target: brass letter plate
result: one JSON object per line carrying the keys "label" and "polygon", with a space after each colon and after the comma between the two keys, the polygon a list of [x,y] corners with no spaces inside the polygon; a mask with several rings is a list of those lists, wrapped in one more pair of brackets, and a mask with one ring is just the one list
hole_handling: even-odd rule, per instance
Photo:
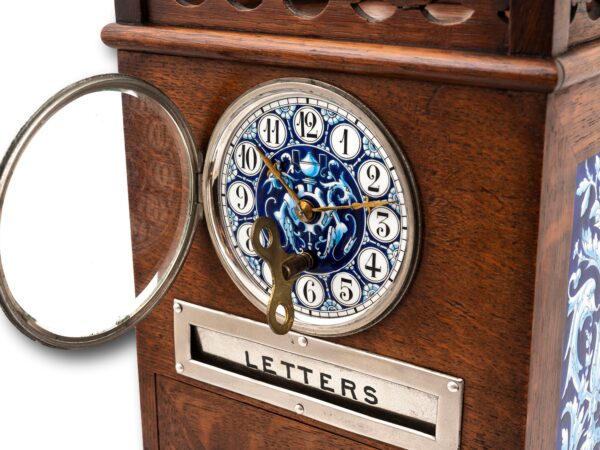
{"label": "brass letter plate", "polygon": [[459,448],[463,393],[463,380],[398,361],[292,332],[283,336],[274,334],[267,325],[175,299],[174,311],[176,371],[184,375],[274,405],[339,428],[387,443],[410,449],[455,449]]}

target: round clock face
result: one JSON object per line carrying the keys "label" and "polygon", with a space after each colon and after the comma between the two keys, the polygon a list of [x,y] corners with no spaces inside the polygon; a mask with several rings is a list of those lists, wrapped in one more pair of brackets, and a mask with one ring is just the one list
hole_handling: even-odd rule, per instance
{"label": "round clock face", "polygon": [[[206,214],[210,233],[222,261],[235,283],[254,304],[264,311],[272,288],[272,278],[269,267],[256,253],[251,244],[251,228],[258,217],[266,216],[275,220],[281,235],[281,247],[288,253],[311,252],[316,265],[297,279],[291,293],[295,312],[294,330],[315,335],[340,335],[359,331],[381,319],[400,299],[410,282],[416,263],[419,234],[419,221],[415,187],[407,164],[400,150],[382,125],[367,108],[345,93],[331,86],[311,80],[284,79],[264,84],[248,92],[231,105],[216,127],[207,155],[204,189]],[[291,187],[297,197],[324,211],[316,212],[310,221],[298,216],[295,200],[289,191]],[[261,153],[275,164],[287,187],[276,178],[263,162]]]}

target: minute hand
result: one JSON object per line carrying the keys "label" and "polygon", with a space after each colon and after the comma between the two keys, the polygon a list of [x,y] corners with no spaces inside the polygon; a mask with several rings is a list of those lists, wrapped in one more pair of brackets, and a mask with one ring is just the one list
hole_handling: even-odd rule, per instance
{"label": "minute hand", "polygon": [[338,210],[349,209],[357,210],[358,209],[369,208],[373,208],[393,203],[397,203],[397,201],[369,201],[365,202],[356,202],[349,205],[329,206],[313,208],[313,212],[322,212]]}
{"label": "minute hand", "polygon": [[297,206],[300,202],[300,199],[296,193],[285,181],[280,171],[276,167],[274,163],[256,146],[256,150],[265,165],[274,176],[283,186],[292,198]]}

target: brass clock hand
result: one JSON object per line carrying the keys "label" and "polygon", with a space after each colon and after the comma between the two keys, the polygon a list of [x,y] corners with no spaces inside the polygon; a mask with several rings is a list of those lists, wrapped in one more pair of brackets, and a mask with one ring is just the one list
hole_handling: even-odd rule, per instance
{"label": "brass clock hand", "polygon": [[285,181],[281,173],[273,162],[264,154],[262,150],[255,146],[256,150],[266,167],[283,186],[295,202],[296,207],[295,209],[298,216],[302,221],[307,223],[313,220],[314,216],[312,204],[305,200],[300,199],[296,193]]}
{"label": "brass clock hand", "polygon": [[312,208],[312,212],[322,212],[349,209],[358,210],[356,209],[370,208],[368,209],[395,203],[398,201],[367,201],[365,202],[356,202],[349,205],[331,206],[320,207]]}
{"label": "brass clock hand", "polygon": [[[268,265],[271,271],[273,282],[271,293],[267,307],[267,319],[269,326],[274,333],[282,335],[290,331],[294,321],[294,311],[292,299],[292,286],[301,273],[313,267],[314,259],[310,253],[306,252],[300,254],[288,253],[281,247],[281,239],[276,223],[268,217],[259,217],[254,224],[251,231],[251,241],[256,252]],[[279,306],[283,306],[283,323],[277,320]],[[268,238],[265,246],[261,241],[260,235],[263,231],[267,233]]]}

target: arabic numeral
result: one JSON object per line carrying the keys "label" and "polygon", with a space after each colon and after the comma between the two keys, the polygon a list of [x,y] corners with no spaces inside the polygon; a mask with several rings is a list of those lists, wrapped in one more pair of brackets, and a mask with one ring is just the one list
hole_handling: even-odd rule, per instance
{"label": "arabic numeral", "polygon": [[351,289],[348,287],[352,285],[352,280],[348,278],[341,278],[341,282],[342,288],[341,287],[340,297],[345,300],[347,301],[351,301],[353,297],[353,293]]}
{"label": "arabic numeral", "polygon": [[388,273],[389,269],[386,256],[379,250],[374,248],[370,248],[362,251],[359,255],[359,269],[364,277],[373,282],[380,282],[385,279]]}
{"label": "arabic numeral", "polygon": [[235,154],[235,162],[237,167],[246,175],[254,175],[259,172],[260,166],[260,160],[256,151],[254,145],[248,142],[242,142],[236,147]]}
{"label": "arabic numeral", "polygon": [[372,165],[368,167],[366,172],[369,179],[372,180],[372,183],[368,185],[368,186],[367,190],[374,193],[379,193],[380,187],[376,184],[378,180],[379,180],[381,176],[381,172],[379,168],[374,165]]}
{"label": "arabic numeral", "polygon": [[331,284],[331,289],[334,299],[344,306],[352,306],[358,303],[361,297],[361,286],[354,276],[346,272],[340,272],[333,277]]}
{"label": "arabic numeral", "polygon": [[367,224],[369,230],[379,241],[388,243],[391,242],[397,238],[400,232],[400,221],[398,217],[390,208],[384,207],[377,207],[369,215]]}
{"label": "arabic numeral", "polygon": [[[272,123],[272,119],[268,118],[266,122],[266,128],[265,130],[267,134],[267,138],[266,142],[271,144],[276,143],[274,144],[279,144],[280,140],[280,131],[279,122],[274,121],[275,125],[273,128]],[[273,138],[273,134],[274,136],[274,141]]]}
{"label": "arabic numeral", "polygon": [[307,138],[316,138],[318,135],[313,131],[315,127],[316,123],[316,117],[314,113],[310,111],[309,112],[303,111],[300,114],[301,136]]}
{"label": "arabic numeral", "polygon": [[320,113],[313,108],[309,107],[303,107],[294,115],[294,128],[299,138],[306,142],[312,143],[321,138],[324,128],[324,123]]}
{"label": "arabic numeral", "polygon": [[307,303],[313,303],[316,299],[316,294],[314,290],[313,289],[314,285],[314,281],[309,281],[304,284],[303,292],[304,296],[304,299],[306,299]]}
{"label": "arabic numeral", "polygon": [[347,124],[340,124],[333,129],[330,140],[331,148],[341,159],[348,160],[355,158],[359,154],[361,147],[361,139],[357,130],[353,127]]}
{"label": "arabic numeral", "polygon": [[243,186],[239,185],[236,188],[235,193],[237,197],[239,200],[238,204],[238,208],[242,210],[245,209],[248,203],[248,194],[246,190]]}
{"label": "arabic numeral", "polygon": [[250,234],[252,226],[252,223],[244,223],[238,228],[237,237],[237,241],[240,247],[244,253],[250,256],[257,256],[253,247]]}
{"label": "arabic numeral", "polygon": [[241,167],[245,169],[254,170],[258,162],[256,154],[251,146],[242,145],[241,150]]}
{"label": "arabic numeral", "polygon": [[361,189],[369,195],[375,197],[380,197],[388,191],[390,183],[390,175],[386,167],[380,162],[371,160],[362,165],[359,170],[358,176]]}
{"label": "arabic numeral", "polygon": [[297,280],[295,288],[296,294],[301,303],[311,308],[315,308],[321,305],[324,300],[324,290],[320,282],[316,277],[309,275],[304,275]]}
{"label": "arabic numeral", "polygon": [[382,211],[377,211],[376,216],[379,220],[379,225],[380,225],[377,229],[377,235],[382,238],[387,238],[392,230],[385,220],[389,218],[389,213]]}
{"label": "arabic numeral", "polygon": [[287,136],[285,125],[281,118],[273,114],[267,114],[259,121],[259,134],[262,141],[268,148],[279,148],[284,143]]}
{"label": "arabic numeral", "polygon": [[228,188],[227,199],[229,204],[236,213],[244,215],[247,214],[252,210],[254,202],[254,196],[250,187],[246,184],[242,182],[235,182]]}
{"label": "arabic numeral", "polygon": [[376,257],[377,259],[377,254],[375,253],[371,253],[369,265],[365,264],[364,268],[371,272],[371,278],[378,278],[377,273],[383,272],[382,271],[382,269],[375,264],[377,264]]}
{"label": "arabic numeral", "polygon": [[348,130],[346,129],[345,128],[342,132],[342,137],[340,141],[341,144],[343,144],[343,147],[342,154],[346,156],[348,155]]}

